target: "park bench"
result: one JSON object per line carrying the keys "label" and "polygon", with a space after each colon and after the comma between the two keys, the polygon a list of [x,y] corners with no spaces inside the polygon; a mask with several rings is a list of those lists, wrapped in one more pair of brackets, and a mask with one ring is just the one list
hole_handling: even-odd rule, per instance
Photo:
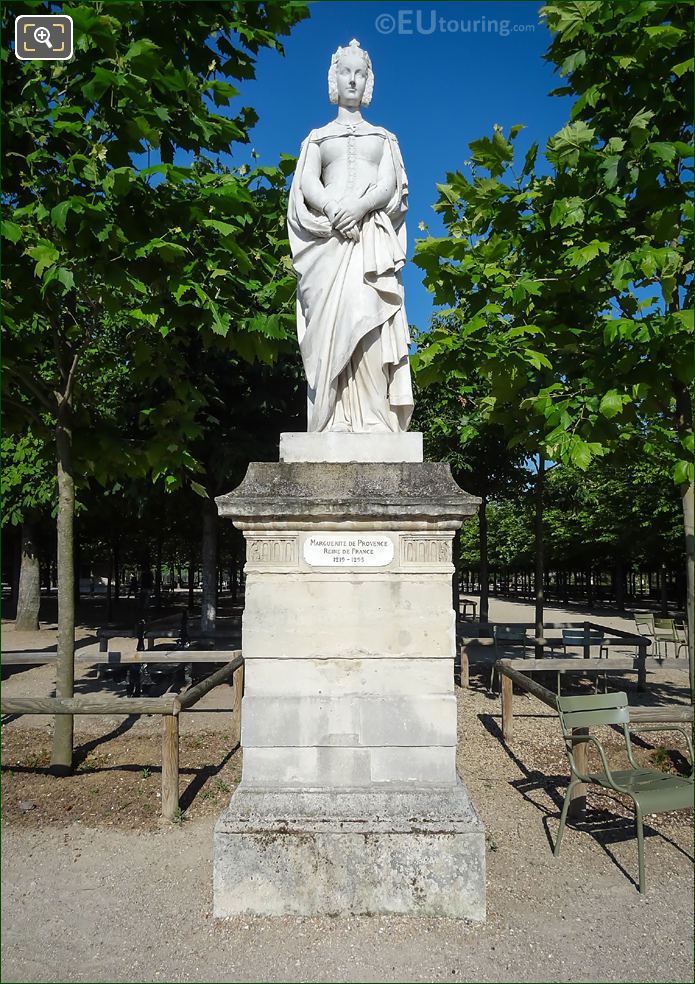
{"label": "park bench", "polygon": [[[570,766],[571,776],[560,818],[560,823],[553,854],[558,858],[570,803],[577,786],[591,784],[629,797],[634,802],[638,847],[639,892],[643,894],[646,888],[643,819],[644,815],[689,808],[693,805],[693,748],[691,739],[686,729],[677,725],[630,726],[630,710],[625,692],[608,694],[557,698],[557,705],[561,727]],[[690,755],[691,777],[669,775],[657,769],[640,767],[634,759],[630,735],[633,731],[666,730],[681,732]],[[621,727],[630,768],[623,770],[613,770],[609,766],[604,748],[598,739],[589,733],[590,728],[609,725]],[[588,772],[588,745],[594,745],[599,755],[602,767],[600,772]]]}

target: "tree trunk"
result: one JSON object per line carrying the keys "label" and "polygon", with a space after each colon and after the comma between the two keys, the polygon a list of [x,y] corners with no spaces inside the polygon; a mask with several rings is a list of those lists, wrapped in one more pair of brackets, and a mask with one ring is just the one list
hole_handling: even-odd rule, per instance
{"label": "tree trunk", "polygon": [[479,542],[480,564],[480,622],[486,624],[489,620],[489,569],[488,546],[487,503],[487,496],[483,495],[479,509]]}
{"label": "tree trunk", "polygon": [[15,631],[35,631],[39,629],[40,589],[40,566],[34,527],[30,522],[24,522],[21,528],[21,559],[17,597]]}
{"label": "tree trunk", "polygon": [[119,547],[119,542],[118,538],[114,540],[112,549],[113,557],[114,598],[114,602],[116,603],[120,600],[121,578],[120,566]]}
{"label": "tree trunk", "polygon": [[194,607],[194,570],[193,561],[191,560],[188,567],[188,578],[187,582],[188,592],[188,611],[192,611]]}
{"label": "tree trunk", "polygon": [[[535,500],[535,635],[538,640],[544,636],[544,578],[543,521],[544,498],[545,459],[543,453],[538,454],[538,468],[536,477]],[[535,642],[535,658],[544,658],[544,648],[541,643]]]}
{"label": "tree trunk", "polygon": [[107,581],[106,598],[106,623],[110,624],[112,620],[112,587],[113,569],[110,565]]}
{"label": "tree trunk", "polygon": [[217,512],[214,500],[205,500],[203,508],[202,557],[202,589],[201,612],[201,630],[210,632],[215,630],[217,595]]}
{"label": "tree trunk", "polygon": [[618,611],[624,611],[625,605],[625,573],[623,563],[621,559],[617,559],[615,565],[615,605]]}
{"label": "tree trunk", "polygon": [[[57,536],[58,594],[58,621],[56,687],[56,696],[62,698],[72,698],[74,690],[75,583],[74,517],[75,495],[72,455],[72,438],[69,415],[64,411],[59,413],[55,434],[56,439],[58,491]],[[51,767],[54,774],[67,774],[72,771],[74,719],[72,715],[55,715]]]}
{"label": "tree trunk", "polygon": [[161,609],[162,603],[162,539],[159,535],[156,542],[155,561],[155,603],[158,613]]}
{"label": "tree trunk", "polygon": [[660,616],[664,618],[668,617],[668,571],[665,563],[662,563],[661,567],[660,590]]}
{"label": "tree trunk", "polygon": [[[73,491],[73,515],[72,532],[73,554],[73,589],[75,616],[76,618],[79,611],[81,596],[81,586],[80,582],[81,564],[80,546],[79,537],[79,520],[74,514],[74,488]],[[72,456],[71,438],[70,440],[70,456]]]}
{"label": "tree trunk", "polygon": [[683,511],[686,552],[687,603],[688,647],[691,702],[694,698],[695,678],[694,653],[695,589],[694,590],[695,570],[694,508],[695,499],[693,483],[683,483],[680,487],[681,498]]}

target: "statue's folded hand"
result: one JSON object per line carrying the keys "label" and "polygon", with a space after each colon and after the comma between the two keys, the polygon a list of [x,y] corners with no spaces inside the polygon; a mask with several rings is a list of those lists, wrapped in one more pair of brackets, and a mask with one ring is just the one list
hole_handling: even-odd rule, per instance
{"label": "statue's folded hand", "polygon": [[339,209],[332,222],[333,227],[340,232],[344,232],[349,228],[362,220],[368,210],[368,202],[363,198],[348,198],[339,203]]}

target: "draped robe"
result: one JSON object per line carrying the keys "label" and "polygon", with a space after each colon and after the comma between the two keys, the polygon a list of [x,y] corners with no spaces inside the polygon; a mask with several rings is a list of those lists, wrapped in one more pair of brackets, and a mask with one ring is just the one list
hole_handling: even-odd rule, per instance
{"label": "draped robe", "polygon": [[405,262],[408,184],[396,136],[381,128],[371,127],[368,134],[382,136],[386,143],[385,152],[391,154],[396,181],[395,190],[386,206],[368,213],[359,224],[360,234],[358,242],[334,232],[328,219],[306,202],[301,188],[308,147],[319,140],[321,131],[313,130],[303,142],[289,197],[288,230],[294,268],[297,274],[297,332],[308,385],[308,430],[394,431],[406,430],[414,407],[408,355],[410,339],[400,272]]}

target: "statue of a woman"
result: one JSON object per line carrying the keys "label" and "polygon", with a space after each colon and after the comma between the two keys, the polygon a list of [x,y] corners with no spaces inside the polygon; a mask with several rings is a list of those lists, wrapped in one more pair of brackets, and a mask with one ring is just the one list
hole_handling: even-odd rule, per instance
{"label": "statue of a woman", "polygon": [[409,337],[400,272],[405,262],[406,237],[407,179],[396,136],[363,120],[359,107],[370,103],[374,81],[369,55],[354,41],[334,53],[328,76],[330,101],[339,105],[336,119],[320,129],[312,130],[302,144],[290,193],[288,224],[293,261],[298,278],[297,299],[298,336],[308,383],[308,431],[391,432],[406,430],[414,407],[408,356]]}

